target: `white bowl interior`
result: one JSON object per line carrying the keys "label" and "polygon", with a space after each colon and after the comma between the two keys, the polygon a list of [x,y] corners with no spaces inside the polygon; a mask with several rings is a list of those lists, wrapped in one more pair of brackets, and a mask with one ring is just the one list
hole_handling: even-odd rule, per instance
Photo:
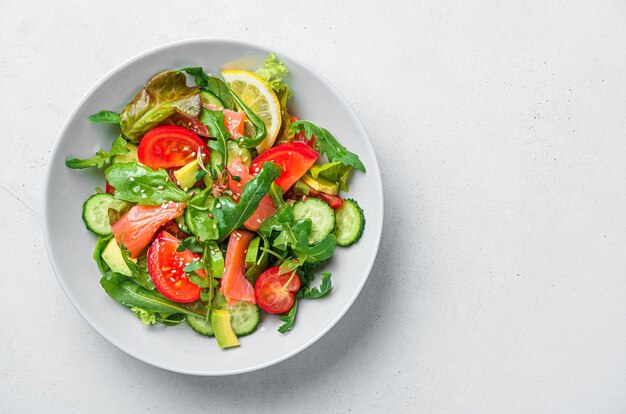
{"label": "white bowl interior", "polygon": [[217,74],[226,66],[254,70],[270,51],[254,45],[224,40],[194,40],[163,46],[145,53],[120,66],[107,76],[83,98],[63,128],[49,163],[44,192],[44,230],[49,256],[58,279],[76,308],[95,329],[116,346],[140,360],[172,371],[204,375],[223,375],[249,371],[270,365],[293,355],[311,344],[333,326],[352,304],[366,280],[378,249],[383,223],[383,197],[380,173],[373,149],[364,130],[352,109],[333,87],[315,71],[285,55],[277,54],[291,69],[290,83],[295,91],[291,106],[292,112],[302,119],[309,119],[327,128],[345,145],[358,154],[368,170],[367,174],[355,173],[348,196],[357,200],[365,212],[366,226],[362,239],[354,246],[338,250],[324,270],[332,271],[334,288],[329,296],[321,300],[300,300],[296,327],[285,336],[275,330],[281,324],[277,317],[264,316],[258,330],[252,335],[241,338],[241,348],[220,350],[214,340],[202,336],[185,327],[146,327],[130,312],[107,295],[99,284],[100,274],[91,256],[96,238],[85,229],[81,217],[82,202],[98,187],[104,188],[103,174],[93,171],[73,171],[65,168],[64,161],[69,156],[89,157],[97,147],[107,148],[119,132],[115,126],[90,124],[86,116],[103,109],[121,110],[151,75],[162,70],[190,66],[203,66],[209,73]]}

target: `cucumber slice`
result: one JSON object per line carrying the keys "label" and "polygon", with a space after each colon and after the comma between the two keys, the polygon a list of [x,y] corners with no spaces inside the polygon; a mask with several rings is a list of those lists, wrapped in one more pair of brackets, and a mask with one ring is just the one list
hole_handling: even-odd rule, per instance
{"label": "cucumber slice", "polygon": [[222,109],[225,107],[224,104],[221,99],[214,94],[206,90],[202,90],[200,94],[201,100],[204,105],[213,105],[217,107],[218,109]]}
{"label": "cucumber slice", "polygon": [[312,222],[312,230],[309,236],[309,243],[312,245],[320,242],[321,241],[332,232],[335,225],[335,213],[331,207],[328,204],[321,200],[316,198],[309,198],[305,201],[299,201],[293,205],[293,212],[296,219],[299,220],[309,218]]}
{"label": "cucumber slice", "polygon": [[346,199],[336,212],[336,223],[334,233],[337,239],[337,244],[344,247],[352,244],[359,240],[363,232],[365,223],[365,218],[362,210],[356,201],[350,199]]}
{"label": "cucumber slice", "polygon": [[106,235],[111,234],[111,227],[109,219],[109,209],[115,200],[113,195],[106,193],[92,195],[88,198],[83,205],[83,211],[82,215],[84,223],[89,230],[98,235]]}
{"label": "cucumber slice", "polygon": [[255,331],[260,321],[260,312],[258,306],[254,304],[250,304],[244,301],[241,301],[228,308],[230,315],[230,320],[233,330],[238,337],[247,335]]}
{"label": "cucumber slice", "polygon": [[210,337],[214,336],[214,330],[210,320],[200,317],[191,315],[187,315],[186,318],[189,325],[193,330],[199,333]]}

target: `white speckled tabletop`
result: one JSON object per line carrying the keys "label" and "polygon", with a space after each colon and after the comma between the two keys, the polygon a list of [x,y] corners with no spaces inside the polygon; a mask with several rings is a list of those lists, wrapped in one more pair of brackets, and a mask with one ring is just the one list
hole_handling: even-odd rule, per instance
{"label": "white speckled tabletop", "polygon": [[[0,412],[172,412],[197,410],[286,413],[301,412],[625,413],[626,409],[626,50],[626,4],[618,1],[573,2],[510,1],[278,2],[151,1],[65,2],[0,0],[0,140],[0,213],[2,272],[0,295]],[[66,298],[50,268],[42,237],[41,196],[46,163],[61,125],[81,96],[110,69],[138,53],[166,42],[197,37],[225,37],[251,41],[282,50],[317,68],[346,96],[370,134],[384,176],[386,217],[381,248],[370,279],[353,307],[327,335],[301,354],[270,368],[240,376],[205,378],[170,373],[144,364],[119,351],[88,326]]]}

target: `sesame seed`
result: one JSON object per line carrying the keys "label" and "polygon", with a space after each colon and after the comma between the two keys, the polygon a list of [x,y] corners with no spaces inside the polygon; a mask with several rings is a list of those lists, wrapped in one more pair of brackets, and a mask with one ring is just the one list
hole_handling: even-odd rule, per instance
{"label": "sesame seed", "polygon": [[263,222],[259,219],[255,220],[258,222],[256,223],[260,223],[259,224]]}
{"label": "sesame seed", "polygon": [[135,180],[134,177],[130,177],[129,179],[131,182]]}

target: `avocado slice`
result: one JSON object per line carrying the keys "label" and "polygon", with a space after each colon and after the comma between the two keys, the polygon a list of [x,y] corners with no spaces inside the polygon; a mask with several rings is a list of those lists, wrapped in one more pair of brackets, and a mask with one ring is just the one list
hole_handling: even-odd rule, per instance
{"label": "avocado slice", "polygon": [[116,155],[112,158],[113,163],[126,163],[133,162],[138,163],[138,146],[127,142],[126,146],[128,147],[129,152],[120,155]]}
{"label": "avocado slice", "polygon": [[260,248],[260,237],[256,237],[249,244],[245,258],[245,265],[246,271],[254,266],[255,266],[258,259]]}
{"label": "avocado slice", "polygon": [[105,261],[112,271],[118,273],[122,274],[126,276],[132,276],[132,273],[125,261],[124,261],[121,250],[115,238],[112,238],[102,252],[101,257]]}
{"label": "avocado slice", "polygon": [[324,178],[320,176],[314,178],[309,174],[311,173],[307,173],[302,177],[302,181],[307,184],[314,189],[318,191],[333,195],[339,195],[339,185]]}
{"label": "avocado slice", "polygon": [[211,323],[213,327],[215,336],[219,346],[221,348],[235,347],[240,345],[239,341],[231,326],[230,319],[230,313],[224,309],[213,309],[211,312]]}
{"label": "avocado slice", "polygon": [[197,160],[194,160],[174,172],[174,174],[179,185],[185,192],[194,185],[197,181],[196,176],[199,170],[198,169],[199,165]]}
{"label": "avocado slice", "polygon": [[223,274],[225,264],[223,255],[216,242],[210,242],[208,250],[209,256],[209,265],[213,274],[214,278],[221,278]]}

